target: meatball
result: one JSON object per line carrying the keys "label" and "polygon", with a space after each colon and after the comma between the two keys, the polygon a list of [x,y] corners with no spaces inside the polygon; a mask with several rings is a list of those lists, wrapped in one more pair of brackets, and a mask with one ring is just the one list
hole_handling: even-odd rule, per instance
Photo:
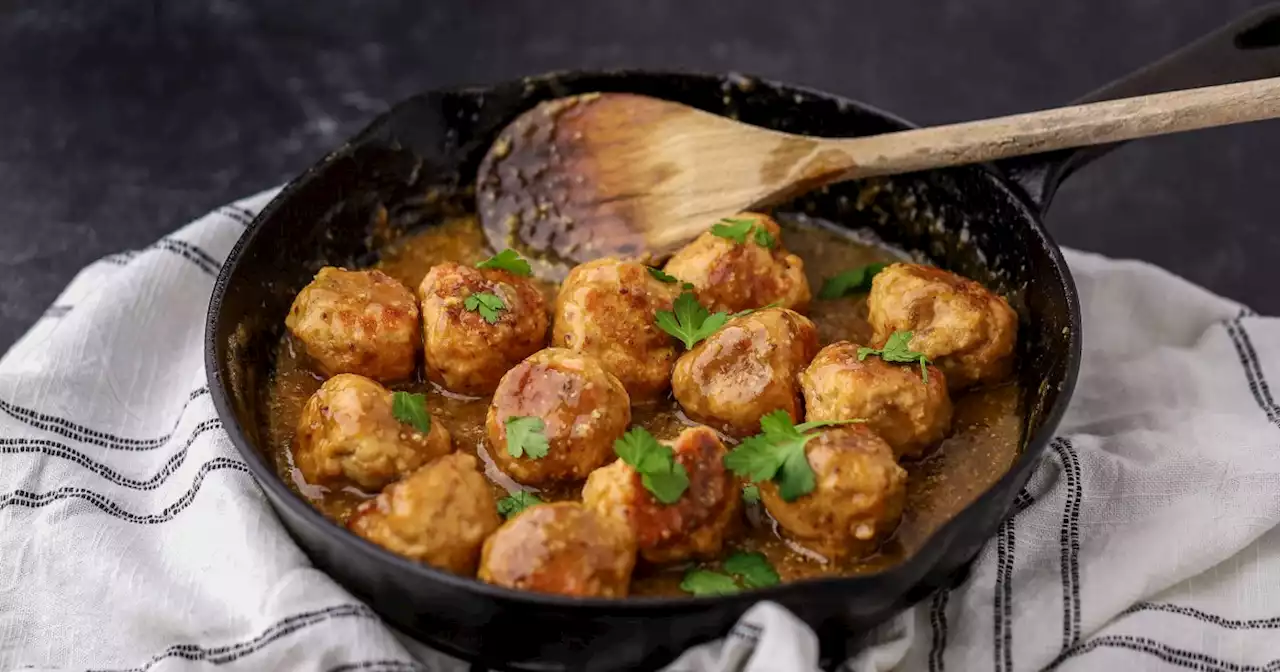
{"label": "meatball", "polygon": [[[420,284],[427,377],[451,391],[463,394],[479,395],[491,393],[507,370],[544,346],[548,324],[545,298],[530,279],[497,269],[478,269],[450,262],[433,266]],[[495,314],[466,307],[468,297],[482,294],[497,296],[503,303]],[[493,321],[486,320],[486,312]]]}
{"label": "meatball", "polygon": [[683,431],[672,445],[676,461],[683,466],[689,476],[689,486],[680,499],[670,505],[661,504],[643,485],[640,474],[621,460],[593,472],[589,477],[582,493],[584,504],[608,518],[622,522],[635,535],[641,557],[652,564],[694,559],[710,559],[718,556],[726,539],[738,529],[741,501],[737,479],[724,467],[725,448],[714,432],[706,427],[693,427]]}
{"label": "meatball", "polygon": [[945,378],[935,366],[928,366],[928,382],[924,381],[920,367],[915,364],[893,364],[873,355],[859,361],[857,344],[838,341],[822,349],[800,376],[806,408],[806,419],[810,421],[828,421],[866,418],[866,426],[874,431],[888,443],[897,457],[920,458],[949,432],[952,416],[952,405],[947,392]]}
{"label": "meatball", "polygon": [[368,491],[377,491],[434,458],[451,452],[451,437],[442,423],[432,422],[426,435],[411,425],[400,422],[393,415],[393,393],[374,381],[354,374],[341,374],[328,380],[307,400],[298,422],[294,446],[294,462],[307,482],[314,485],[340,486],[346,483],[352,483]]}
{"label": "meatball", "polygon": [[[514,367],[502,377],[487,413],[486,429],[490,455],[498,467],[518,482],[531,485],[542,485],[562,481],[579,481],[613,457],[613,444],[626,430],[631,418],[629,398],[620,381],[606,370],[591,356],[561,348],[547,348],[536,353]],[[548,445],[547,455],[535,458],[527,454],[515,458],[508,450],[506,421],[514,417],[534,417],[542,420]]]}
{"label": "meatball", "polygon": [[889,446],[871,430],[858,425],[825,429],[805,445],[806,458],[815,475],[815,490],[790,502],[783,500],[775,482],[769,481],[759,483],[761,501],[789,538],[833,561],[868,556],[895,530],[902,513],[906,489],[906,472],[896,462]]}
{"label": "meatball", "polygon": [[1017,327],[1017,316],[1006,300],[974,281],[940,269],[916,264],[897,263],[889,266],[875,276],[868,298],[869,320],[874,330],[873,340],[880,346],[895,331],[913,331],[910,347],[926,355],[946,374],[948,385],[953,390],[963,389],[977,383],[997,381],[1011,374]]}
{"label": "meatball", "polygon": [[605,258],[577,266],[568,275],[562,285],[556,301],[552,345],[591,354],[612,374],[620,380],[633,402],[653,401],[668,389],[672,367],[676,358],[676,348],[672,337],[656,325],[656,312],[670,309],[678,293],[678,285],[660,282],[642,264]]}
{"label": "meatball", "polygon": [[286,318],[286,326],[302,345],[319,370],[327,377],[347,372],[383,381],[392,381],[407,378],[414,372],[420,337],[418,306],[412,294],[404,285],[378,270],[354,271],[325,266],[296,297]]}
{"label": "meatball", "polygon": [[617,598],[626,597],[636,557],[635,539],[624,526],[574,501],[533,506],[508,521],[484,543],[479,575],[482,581],[515,589],[580,597],[600,597]]}
{"label": "meatball", "polygon": [[817,329],[810,320],[788,309],[774,308],[757,311],[731,320],[722,328],[679,358],[674,369],[672,383],[674,394],[688,416],[735,436],[746,436],[759,432],[759,418],[775,409],[786,410],[795,422],[802,417],[800,385],[797,377],[818,350]]}
{"label": "meatball", "polygon": [[[665,266],[665,271],[683,282],[693,283],[698,300],[712,312],[723,311],[732,313],[772,304],[802,312],[808,308],[811,295],[802,260],[782,246],[780,226],[767,215],[745,212],[730,219],[737,221],[753,220],[753,227],[742,244],[707,231],[672,256]],[[772,242],[772,247],[762,246],[757,239],[756,231],[765,231]]]}
{"label": "meatball", "polygon": [[395,553],[457,574],[469,576],[474,574],[484,540],[499,527],[501,521],[488,483],[479,470],[477,458],[469,454],[454,453],[437,459],[390,486],[380,495],[361,504],[347,524],[354,533]]}

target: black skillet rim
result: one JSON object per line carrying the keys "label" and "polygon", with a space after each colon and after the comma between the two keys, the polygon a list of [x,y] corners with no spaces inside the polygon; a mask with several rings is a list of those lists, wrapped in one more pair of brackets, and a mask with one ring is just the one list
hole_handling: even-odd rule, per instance
{"label": "black skillet rim", "polygon": [[[579,598],[505,588],[440,570],[402,557],[364,539],[328,519],[288,488],[262,454],[249,443],[233,410],[219,364],[217,336],[223,296],[242,259],[243,251],[259,236],[263,224],[290,197],[326,165],[350,152],[408,101],[432,93],[478,93],[511,84],[570,76],[619,77],[630,75],[693,77],[722,82],[728,77],[745,77],[759,83],[861,109],[907,128],[918,127],[896,115],[864,103],[805,86],[788,84],[739,72],[712,73],[692,71],[611,70],[563,70],[482,86],[442,88],[407,97],[373,119],[367,126],[289,182],[264,207],[228,253],[211,294],[205,329],[205,366],[214,406],[228,435],[252,473],[270,504],[287,507],[301,523],[360,550],[364,555],[427,579],[498,600],[523,602],[531,606],[617,613],[621,611],[632,613],[728,602],[752,603],[769,600],[782,593],[820,591],[835,584],[846,590],[878,583],[893,575],[924,577],[937,553],[930,553],[930,546],[982,500],[994,497],[999,485],[1020,471],[1026,461],[1043,459],[1042,447],[1052,439],[1074,392],[1081,360],[1082,319],[1076,285],[1061,250],[1044,225],[1040,209],[1011,178],[988,164],[973,166],[994,176],[994,183],[1007,192],[1021,206],[1032,225],[1032,233],[1043,242],[1061,279],[1069,311],[1068,360],[1054,405],[1045,414],[1038,430],[1024,443],[1024,449],[1005,474],[943,525],[937,528],[910,558],[881,572],[861,576],[803,579],[726,596],[633,597],[619,599]],[[919,579],[906,583],[917,586]]]}

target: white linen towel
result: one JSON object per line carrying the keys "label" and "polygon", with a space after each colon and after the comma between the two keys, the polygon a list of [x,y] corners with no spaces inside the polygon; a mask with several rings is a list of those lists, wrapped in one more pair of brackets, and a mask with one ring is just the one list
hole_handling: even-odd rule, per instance
{"label": "white linen towel", "polygon": [[[108,257],[83,270],[30,332],[0,362],[0,668],[50,670],[296,670],[390,672],[468,670],[468,666],[394,634],[367,608],[310,564],[283,531],[222,429],[211,402],[201,356],[205,310],[219,265],[252,216],[275,194],[267,192],[216,210],[145,250]],[[1280,671],[1280,409],[1267,381],[1280,381],[1280,320],[1261,317],[1149,265],[1072,252],[1067,255],[1083,297],[1085,357],[1075,397],[1047,456],[1019,500],[1019,511],[987,546],[965,582],[935,595],[877,630],[875,644],[844,665],[850,670],[1131,670]],[[812,632],[779,606],[760,602],[725,640],[689,651],[667,668],[674,672],[772,672],[817,669],[817,642]]]}

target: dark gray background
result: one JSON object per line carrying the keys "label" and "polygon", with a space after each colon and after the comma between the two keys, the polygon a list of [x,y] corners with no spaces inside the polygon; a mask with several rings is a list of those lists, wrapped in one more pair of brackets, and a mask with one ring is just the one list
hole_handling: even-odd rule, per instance
{"label": "dark gray background", "polygon": [[[798,82],[862,99],[921,123],[940,123],[1029,110],[1064,103],[1201,35],[1262,2],[1243,0],[931,0],[927,2],[651,0],[588,1],[444,0],[369,2],[35,0],[0,4],[0,351],[37,318],[78,268],[107,253],[142,246],[220,203],[289,179],[399,98],[438,85],[481,83],[553,69],[625,66],[739,71]],[[1147,259],[1267,313],[1280,313],[1280,230],[1272,198],[1280,188],[1280,123],[1273,122],[1152,140],[1128,146],[1079,173],[1059,194],[1048,222],[1061,243],[1112,255]]]}

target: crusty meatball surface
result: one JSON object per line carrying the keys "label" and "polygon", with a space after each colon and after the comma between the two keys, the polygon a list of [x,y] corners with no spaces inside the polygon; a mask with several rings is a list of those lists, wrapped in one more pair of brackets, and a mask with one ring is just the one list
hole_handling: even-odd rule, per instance
{"label": "crusty meatball surface", "polygon": [[621,521],[635,535],[641,556],[650,563],[664,563],[696,558],[709,560],[719,554],[726,539],[738,530],[741,501],[737,479],[724,467],[725,447],[709,427],[693,427],[683,431],[674,442],[663,442],[672,445],[676,461],[684,467],[689,478],[689,486],[679,500],[669,505],[662,504],[643,486],[641,475],[620,459],[593,472],[589,477],[583,491],[583,501],[586,506],[613,520]]}
{"label": "crusty meatball surface", "polygon": [[[479,269],[450,262],[431,267],[420,285],[427,377],[454,393],[481,395],[492,392],[505,372],[520,361],[544,346],[548,324],[545,298],[530,279],[497,269]],[[504,306],[492,324],[479,311],[466,308],[466,300],[474,294],[491,294],[500,298]]]}
{"label": "crusty meatball surface", "polygon": [[830,421],[860,418],[867,421],[865,426],[873,430],[889,444],[897,457],[919,458],[936,445],[949,433],[952,417],[952,407],[944,377],[935,366],[928,366],[928,382],[924,380],[919,365],[889,363],[877,356],[869,356],[859,362],[857,345],[843,340],[823,348],[800,376],[808,421]]}
{"label": "crusty meatball surface", "polygon": [[306,402],[298,421],[294,444],[294,462],[307,482],[314,485],[339,486],[349,482],[369,491],[377,491],[434,458],[449,453],[452,447],[449,433],[442,423],[432,422],[428,433],[424,434],[412,425],[399,422],[393,415],[393,393],[374,381],[354,374],[341,374],[328,380]]}
{"label": "crusty meatball surface", "polygon": [[805,445],[806,457],[815,474],[816,485],[813,491],[790,502],[783,500],[775,482],[767,481],[759,484],[761,501],[789,538],[833,561],[868,556],[895,530],[901,516],[906,492],[906,472],[896,462],[889,446],[871,430],[857,424],[825,429]]}
{"label": "crusty meatball surface", "polygon": [[627,595],[636,557],[635,538],[624,526],[575,502],[533,505],[508,521],[485,541],[478,578],[488,583],[523,590],[572,596],[619,598]]}
{"label": "crusty meatball surface", "polygon": [[674,395],[689,417],[735,436],[748,436],[760,431],[759,421],[762,416],[776,409],[785,410],[797,423],[803,415],[798,375],[818,351],[817,329],[810,320],[788,309],[772,308],[758,311],[731,320],[722,328],[681,356],[675,365],[672,382]]}
{"label": "crusty meatball surface", "polygon": [[671,370],[676,358],[676,347],[672,337],[656,325],[656,312],[670,309],[678,293],[678,285],[660,282],[642,264],[605,258],[579,265],[572,270],[561,285],[556,302],[552,345],[591,354],[624,385],[633,403],[652,401],[665,393],[669,386]]}
{"label": "crusty meatball surface", "polygon": [[[498,386],[487,414],[486,431],[490,455],[499,468],[519,482],[531,485],[549,484],[559,481],[579,481],[613,457],[613,444],[626,430],[631,418],[629,398],[621,382],[589,355],[562,348],[546,348],[527,358],[505,374]],[[548,453],[536,459],[526,454],[515,458],[508,449],[506,420],[515,417],[535,417],[543,420]]]}
{"label": "crusty meatball surface", "polygon": [[[744,212],[729,219],[754,222],[754,228],[747,236],[744,244],[706,232],[672,256],[664,270],[684,282],[693,283],[698,300],[712,312],[723,311],[732,313],[772,304],[802,312],[806,311],[812,296],[801,258],[787,251],[783,245],[780,227],[773,219],[763,214]],[[766,231],[773,242],[772,247],[764,247],[755,239],[755,228]]]}
{"label": "crusty meatball surface", "polygon": [[377,270],[352,271],[325,266],[296,297],[286,318],[286,327],[303,346],[307,354],[325,376],[352,373],[383,381],[394,381],[412,376],[416,363],[416,354],[420,341],[419,312],[417,303],[411,292],[399,282]]}
{"label": "crusty meatball surface", "polygon": [[488,483],[478,469],[478,459],[467,453],[453,453],[434,460],[403,479],[389,486],[378,496],[361,504],[348,522],[348,527],[356,534],[400,555],[458,574],[469,576],[475,573],[483,541],[500,526],[501,521]]}
{"label": "crusty meatball surface", "polygon": [[959,390],[978,383],[999,381],[1011,373],[1018,324],[1017,316],[1006,300],[974,281],[938,268],[914,264],[896,263],[887,267],[875,276],[868,298],[869,319],[874,331],[873,339],[878,347],[895,331],[913,331],[910,347],[924,354],[945,373],[950,390]]}

